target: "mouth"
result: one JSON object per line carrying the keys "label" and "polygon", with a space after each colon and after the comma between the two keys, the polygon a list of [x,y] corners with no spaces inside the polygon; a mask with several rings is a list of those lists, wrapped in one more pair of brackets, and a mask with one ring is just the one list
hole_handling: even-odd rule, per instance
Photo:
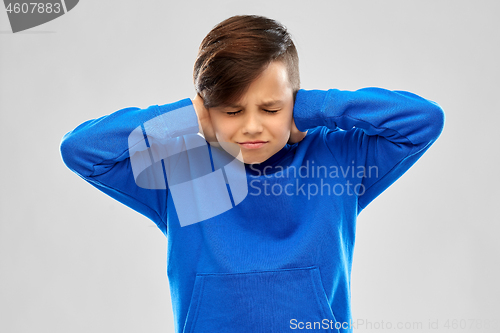
{"label": "mouth", "polygon": [[265,145],[268,141],[267,141],[255,140],[257,141],[253,141],[239,142],[237,143],[242,147],[243,147],[247,149],[256,149],[260,148]]}

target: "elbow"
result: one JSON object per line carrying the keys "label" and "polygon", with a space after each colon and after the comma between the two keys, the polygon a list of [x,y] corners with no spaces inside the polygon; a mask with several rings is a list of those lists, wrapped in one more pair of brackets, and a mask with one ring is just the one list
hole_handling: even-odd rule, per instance
{"label": "elbow", "polygon": [[76,140],[72,132],[68,132],[62,137],[60,144],[60,152],[63,163],[72,171],[78,174],[82,174],[83,172],[81,165],[78,159],[80,155],[78,151],[78,145],[76,144]]}
{"label": "elbow", "polygon": [[73,170],[74,160],[74,155],[72,154],[73,148],[71,142],[71,132],[69,132],[65,134],[61,140],[60,145],[60,151],[61,157],[64,163],[69,169]]}
{"label": "elbow", "polygon": [[441,134],[444,128],[445,120],[445,114],[443,110],[440,105],[433,101],[429,101],[429,105],[427,114],[428,120],[427,122],[429,131],[429,136],[432,141],[436,141]]}
{"label": "elbow", "polygon": [[416,126],[410,138],[409,138],[413,145],[412,154],[416,152],[422,152],[429,148],[440,136],[444,128],[445,118],[444,112],[440,105],[431,101],[425,101],[425,103],[421,103],[415,110],[415,114],[414,123]]}

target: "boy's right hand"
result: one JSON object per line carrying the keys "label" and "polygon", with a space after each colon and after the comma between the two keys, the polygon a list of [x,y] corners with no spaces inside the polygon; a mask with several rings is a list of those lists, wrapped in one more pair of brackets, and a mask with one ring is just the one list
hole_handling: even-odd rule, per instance
{"label": "boy's right hand", "polygon": [[204,107],[203,100],[201,96],[198,93],[192,100],[193,105],[197,116],[200,130],[200,134],[202,134],[206,141],[210,143],[211,145],[218,146],[217,140],[213,126],[210,117],[209,110]]}

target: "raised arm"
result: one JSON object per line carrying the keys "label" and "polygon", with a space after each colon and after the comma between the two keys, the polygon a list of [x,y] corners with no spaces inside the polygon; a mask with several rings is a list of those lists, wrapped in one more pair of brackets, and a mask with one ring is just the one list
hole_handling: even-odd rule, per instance
{"label": "raised arm", "polygon": [[[98,189],[149,218],[164,232],[166,232],[166,223],[165,219],[168,185],[164,177],[162,156],[155,160],[155,151],[151,147],[158,146],[174,148],[185,143],[182,135],[199,133],[199,123],[191,100],[187,98],[174,103],[159,106],[154,105],[144,109],[133,107],[122,109],[108,115],[85,122],[66,134],[62,139],[60,149],[63,160],[67,167]],[[168,141],[168,145],[160,144]]]}
{"label": "raised arm", "polygon": [[326,143],[337,161],[342,166],[362,167],[366,170],[375,170],[377,174],[365,175],[361,180],[364,191],[358,198],[358,213],[410,168],[437,139],[443,130],[445,117],[442,108],[436,103],[409,92],[387,90],[379,88],[366,88],[355,91],[327,90],[298,90],[294,108],[294,120],[298,130],[302,131],[318,126],[327,126],[330,130],[326,136]]}

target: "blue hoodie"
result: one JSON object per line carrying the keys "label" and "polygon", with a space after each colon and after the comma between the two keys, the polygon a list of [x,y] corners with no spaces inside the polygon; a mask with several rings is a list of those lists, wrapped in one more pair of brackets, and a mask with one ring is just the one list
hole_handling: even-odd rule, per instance
{"label": "blue hoodie", "polygon": [[[160,177],[164,186],[157,186],[139,185],[138,173],[149,165],[138,166],[131,158],[131,153],[148,152],[153,161],[152,147],[169,144],[169,151],[187,151],[200,136],[196,114],[190,98],[163,105],[153,105],[144,109],[133,107],[122,109],[103,117],[85,122],[64,136],[60,148],[64,163],[79,176],[98,189],[152,220],[168,239],[167,270],[177,333],[221,332],[289,332],[297,330],[328,332],[352,332],[350,280],[357,216],[374,199],[410,168],[442,133],[445,116],[439,105],[409,92],[387,90],[379,88],[365,88],[356,91],[326,90],[298,90],[294,104],[293,116],[298,130],[309,131],[303,140],[292,145],[288,144],[267,160],[258,164],[244,164],[245,196],[235,200],[238,189],[224,173],[228,195],[210,193],[186,210],[175,197],[186,191],[173,191],[174,185],[189,184],[189,179],[173,180],[168,176],[174,160],[157,158],[156,182]],[[210,202],[222,202],[227,196],[231,199],[229,209],[209,217],[199,215],[212,209]],[[217,149],[207,143],[198,145],[198,157],[203,150],[210,158],[212,174],[221,169],[214,166],[214,153]],[[179,218],[181,208],[185,214],[198,210],[198,219],[185,224]],[[135,141],[130,133],[139,133],[140,139]],[[189,163],[196,154],[185,155]]]}

